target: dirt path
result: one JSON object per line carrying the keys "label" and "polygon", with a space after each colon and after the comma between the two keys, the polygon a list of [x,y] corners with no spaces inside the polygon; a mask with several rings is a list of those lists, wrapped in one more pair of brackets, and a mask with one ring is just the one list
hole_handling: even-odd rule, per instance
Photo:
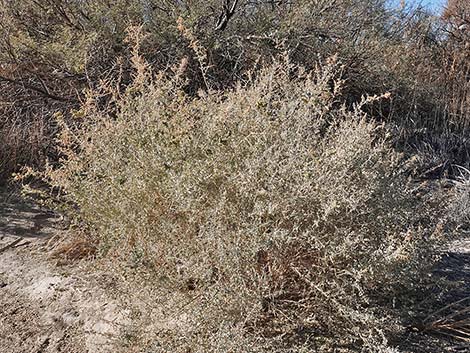
{"label": "dirt path", "polygon": [[54,266],[48,256],[52,238],[60,232],[60,217],[52,212],[44,210],[35,205],[29,204],[14,196],[2,194],[4,200],[0,204],[0,352],[6,353],[23,352],[116,352],[115,342],[119,339],[120,329],[126,322],[127,311],[120,310],[116,302],[107,297],[104,288],[104,274],[91,273],[81,266]]}

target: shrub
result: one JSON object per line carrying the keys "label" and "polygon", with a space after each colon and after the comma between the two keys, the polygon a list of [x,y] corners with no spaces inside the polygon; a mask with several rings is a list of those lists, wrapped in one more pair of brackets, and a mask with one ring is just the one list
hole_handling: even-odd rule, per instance
{"label": "shrub", "polygon": [[[119,266],[145,267],[156,275],[158,290],[182,296],[183,324],[159,332],[156,338],[164,351],[217,351],[231,349],[238,352],[270,351],[355,346],[370,352],[385,347],[387,309],[379,312],[374,302],[395,296],[403,286],[410,290],[419,284],[418,274],[425,266],[424,255],[439,236],[433,230],[432,211],[407,188],[407,183],[400,171],[400,158],[387,143],[385,127],[370,121],[362,111],[363,105],[378,98],[365,99],[350,112],[339,100],[341,67],[334,58],[309,73],[287,63],[274,65],[248,83],[222,93],[209,92],[193,99],[184,93],[181,78],[160,74],[153,78],[141,68],[135,81],[122,96],[117,93],[112,114],[106,114],[90,101],[75,118],[80,120],[81,129],[66,128],[61,135],[63,153],[67,157],[58,168],[48,168],[46,175],[49,181],[75,209],[80,220],[99,241],[101,254],[119,260]],[[174,311],[174,299],[163,305]]]}

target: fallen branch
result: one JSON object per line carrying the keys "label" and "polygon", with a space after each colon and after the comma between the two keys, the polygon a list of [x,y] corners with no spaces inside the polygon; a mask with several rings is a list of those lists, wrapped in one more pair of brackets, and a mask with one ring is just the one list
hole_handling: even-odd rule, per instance
{"label": "fallen branch", "polygon": [[24,238],[19,238],[15,240],[4,247],[0,249],[0,254],[13,247],[19,243]]}

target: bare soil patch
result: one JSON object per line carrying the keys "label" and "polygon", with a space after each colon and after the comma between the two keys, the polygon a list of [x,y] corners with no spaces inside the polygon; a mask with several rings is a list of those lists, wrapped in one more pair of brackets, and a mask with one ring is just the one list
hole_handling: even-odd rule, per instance
{"label": "bare soil patch", "polygon": [[105,288],[107,281],[103,278],[107,276],[99,272],[91,273],[86,263],[76,263],[64,266],[56,266],[50,256],[53,245],[64,231],[60,226],[61,216],[25,201],[14,195],[3,193],[3,199],[0,207],[0,249],[6,248],[0,255],[0,351],[5,353],[24,352],[115,352],[121,328],[126,321],[126,311],[121,309],[118,304],[107,295]]}

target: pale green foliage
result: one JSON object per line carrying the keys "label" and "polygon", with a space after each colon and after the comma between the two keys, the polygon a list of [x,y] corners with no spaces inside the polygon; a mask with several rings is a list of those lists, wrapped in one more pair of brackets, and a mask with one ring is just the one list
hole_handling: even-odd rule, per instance
{"label": "pale green foliage", "polygon": [[[189,293],[181,306],[185,314],[184,329],[169,329],[156,338],[172,351],[193,345],[197,351],[217,352],[230,341],[234,351],[253,352],[257,349],[281,350],[284,344],[326,347],[354,342],[369,352],[385,345],[382,318],[373,312],[370,295],[392,295],[402,283],[412,287],[409,278],[424,266],[419,256],[432,245],[433,223],[428,221],[428,209],[407,190],[406,181],[400,173],[400,157],[390,147],[384,137],[385,127],[369,121],[361,109],[367,99],[350,112],[338,100],[341,68],[334,58],[309,74],[287,64],[278,64],[265,70],[247,85],[222,93],[211,92],[192,99],[183,93],[179,79],[160,75],[152,80],[143,70],[123,96],[116,95],[116,117],[107,116],[89,101],[80,114],[82,128],[78,131],[64,129],[62,136],[63,150],[67,157],[58,169],[50,169],[47,174],[49,182],[64,192],[66,200],[77,206],[79,218],[99,241],[101,254],[114,257],[131,266],[144,266],[156,273],[160,290]],[[306,343],[319,335],[327,335],[316,343]]]}

